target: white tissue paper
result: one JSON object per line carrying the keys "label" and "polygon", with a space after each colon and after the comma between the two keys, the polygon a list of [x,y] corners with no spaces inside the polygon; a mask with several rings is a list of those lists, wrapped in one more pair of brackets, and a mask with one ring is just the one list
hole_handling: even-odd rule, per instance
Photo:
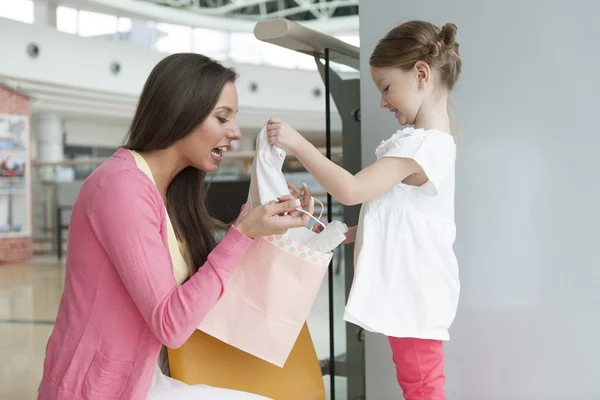
{"label": "white tissue paper", "polygon": [[[256,142],[256,155],[253,161],[248,203],[254,207],[275,201],[281,196],[290,194],[282,169],[286,155],[285,151],[268,143],[267,125],[261,129]],[[346,225],[335,220],[319,234],[304,227],[290,229],[285,236],[315,250],[323,252],[330,252],[345,240]]]}

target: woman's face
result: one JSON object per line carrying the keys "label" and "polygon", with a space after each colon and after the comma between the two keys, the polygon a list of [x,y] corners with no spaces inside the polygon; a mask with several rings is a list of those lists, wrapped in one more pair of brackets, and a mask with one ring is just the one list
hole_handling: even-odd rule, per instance
{"label": "woman's face", "polygon": [[237,140],[241,140],[241,133],[237,123],[236,116],[238,109],[238,92],[233,82],[228,82],[224,87],[215,107],[203,123],[198,126],[188,135],[180,141],[178,146],[189,164],[198,169],[208,172],[212,172],[216,170],[223,157],[223,153],[231,149],[231,142]]}

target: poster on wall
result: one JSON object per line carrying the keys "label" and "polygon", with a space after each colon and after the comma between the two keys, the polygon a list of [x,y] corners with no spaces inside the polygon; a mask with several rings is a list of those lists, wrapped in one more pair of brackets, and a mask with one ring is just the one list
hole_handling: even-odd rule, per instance
{"label": "poster on wall", "polygon": [[0,190],[5,189],[21,189],[25,188],[25,183],[27,159],[27,148],[26,148],[28,128],[28,117],[23,115],[10,115],[0,114]]}

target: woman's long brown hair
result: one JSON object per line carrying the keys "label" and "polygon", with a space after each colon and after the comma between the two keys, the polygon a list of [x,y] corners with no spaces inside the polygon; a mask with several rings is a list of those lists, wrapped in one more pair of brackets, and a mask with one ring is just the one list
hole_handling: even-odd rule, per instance
{"label": "woman's long brown hair", "polygon": [[[229,82],[235,82],[237,77],[236,72],[203,55],[192,53],[182,53],[169,56],[159,62],[149,75],[140,97],[139,102],[124,145],[127,149],[143,152],[167,148],[188,135],[207,118],[214,108],[225,85]],[[208,255],[215,245],[215,230],[220,224],[210,216],[206,206],[207,184],[205,183],[206,173],[190,166],[180,172],[170,184],[167,190],[167,211],[173,223],[177,238],[184,243],[186,258],[193,274],[205,263]]]}

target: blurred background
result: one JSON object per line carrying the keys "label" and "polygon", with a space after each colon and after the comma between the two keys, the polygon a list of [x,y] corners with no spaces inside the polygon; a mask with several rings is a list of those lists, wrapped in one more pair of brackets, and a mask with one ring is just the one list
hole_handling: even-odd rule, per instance
{"label": "blurred background", "polygon": [[[455,249],[459,260],[462,284],[459,311],[446,347],[447,397],[458,400],[600,400],[598,373],[600,313],[600,253],[597,249],[600,203],[599,147],[600,81],[597,76],[600,2],[589,0],[454,0],[18,0],[0,0],[0,359],[0,400],[36,399],[44,352],[63,289],[64,262],[71,206],[84,179],[121,145],[146,77],[159,60],[173,52],[200,52],[238,70],[242,137],[214,176],[208,200],[213,213],[227,222],[246,198],[255,137],[267,119],[276,115],[289,122],[333,160],[353,172],[375,161],[374,148],[399,128],[391,113],[380,109],[380,94],[371,81],[368,62],[377,41],[397,24],[413,19],[457,24],[463,70],[453,97],[461,132],[458,141],[456,204],[457,239]],[[339,249],[307,321],[320,362],[328,399],[402,400],[386,337],[361,331],[341,319],[353,272],[352,246]],[[279,17],[294,25],[292,37],[258,40],[254,28]],[[305,181],[322,202],[327,195],[291,156],[283,167],[288,180],[299,185]],[[330,218],[355,224],[358,208],[340,207],[332,198]]]}
{"label": "blurred background", "polygon": [[[51,331],[62,291],[65,257],[71,207],[84,180],[100,164],[118,149],[127,131],[142,87],[151,69],[166,55],[178,52],[202,53],[236,69],[239,74],[240,113],[238,117],[243,137],[228,154],[218,172],[209,177],[212,182],[209,199],[210,211],[226,222],[232,221],[247,196],[250,170],[256,136],[269,117],[278,116],[288,121],[325,153],[326,141],[325,85],[312,56],[257,40],[253,32],[256,21],[284,17],[358,47],[358,1],[246,1],[206,0],[200,1],[0,0],[0,220],[0,314],[0,353],[5,361],[0,366],[0,399],[32,399],[36,397],[46,342]],[[309,323],[319,358],[326,361],[330,356],[330,297],[327,277],[312,312]],[[293,158],[288,158],[283,169],[289,180],[297,184],[307,183],[322,202],[326,203],[326,194]],[[344,303],[344,269],[340,266],[345,253],[342,248],[335,256],[336,273],[332,275],[339,288],[336,302],[338,326],[344,326],[341,316]],[[342,161],[342,120],[333,106],[331,130],[332,159]],[[331,67],[345,78],[358,78],[358,70],[337,63]],[[332,218],[342,219],[342,209],[333,203]],[[339,340],[345,341],[344,329],[338,331]],[[337,380],[343,392],[344,378]],[[325,382],[330,388],[330,380],[325,371]]]}

